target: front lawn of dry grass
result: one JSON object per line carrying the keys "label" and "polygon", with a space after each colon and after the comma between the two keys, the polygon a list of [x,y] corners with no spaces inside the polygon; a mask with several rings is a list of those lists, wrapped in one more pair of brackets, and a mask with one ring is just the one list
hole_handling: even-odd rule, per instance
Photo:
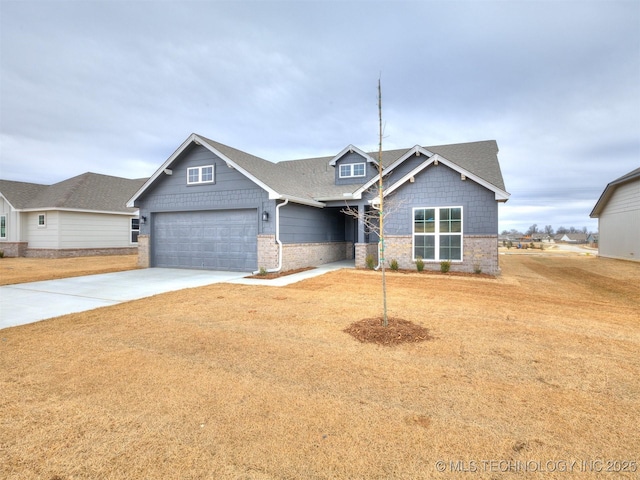
{"label": "front lawn of dry grass", "polygon": [[95,256],[51,259],[39,258],[0,258],[0,285],[6,285],[79,276],[106,273],[136,269],[138,259],[137,255],[116,255],[112,256]]}
{"label": "front lawn of dry grass", "polygon": [[[361,343],[343,331],[355,321],[380,315],[380,278],[378,272],[341,270],[282,288],[221,284],[181,291],[0,331],[0,477],[14,479],[88,479],[217,478],[268,479],[293,478],[467,478],[471,479],[554,478],[637,478],[638,472],[582,472],[583,461],[599,470],[599,461],[640,461],[640,354],[640,264],[590,257],[546,255],[532,256],[501,256],[503,275],[497,279],[388,273],[389,314],[428,328],[430,341],[390,346]],[[574,460],[573,473],[546,470]],[[451,472],[456,467],[476,466],[476,472]]]}

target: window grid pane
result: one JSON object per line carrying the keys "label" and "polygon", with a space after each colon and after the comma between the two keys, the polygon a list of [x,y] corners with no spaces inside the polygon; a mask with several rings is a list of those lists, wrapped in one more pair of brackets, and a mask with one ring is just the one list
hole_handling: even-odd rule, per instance
{"label": "window grid pane", "polygon": [[189,168],[188,171],[188,182],[191,183],[197,183],[199,180],[199,169],[197,168]]}
{"label": "window grid pane", "polygon": [[439,237],[439,241],[440,253],[439,251],[440,260],[461,260],[461,236],[457,235],[442,235]]}
{"label": "window grid pane", "polygon": [[414,216],[414,229],[415,233],[435,233],[435,209],[416,209]]}
{"label": "window grid pane", "polygon": [[365,174],[365,165],[366,164],[363,163],[359,164],[354,164],[353,167],[353,176],[364,176]]}
{"label": "window grid pane", "polygon": [[213,168],[211,167],[203,167],[202,170],[202,177],[201,181],[204,182],[211,182],[213,179]]}
{"label": "window grid pane", "polygon": [[414,258],[420,257],[426,260],[435,260],[435,236],[431,235],[419,235],[415,237]]}

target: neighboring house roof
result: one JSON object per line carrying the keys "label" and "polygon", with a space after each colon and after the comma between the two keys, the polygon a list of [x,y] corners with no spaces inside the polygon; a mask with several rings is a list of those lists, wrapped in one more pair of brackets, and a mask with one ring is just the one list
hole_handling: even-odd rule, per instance
{"label": "neighboring house roof", "polygon": [[600,215],[615,191],[620,185],[634,181],[640,180],[640,168],[638,168],[618,178],[607,185],[589,216],[592,218],[598,218]]}
{"label": "neighboring house roof", "polygon": [[572,241],[576,242],[581,241],[586,241],[587,237],[587,234],[583,233],[564,233],[560,234],[556,234],[554,237],[555,240],[560,241]]}
{"label": "neighboring house roof", "polygon": [[52,185],[45,185],[5,180],[0,180],[0,194],[17,210],[24,211],[47,210],[64,210],[87,211],[121,213],[132,213],[137,209],[126,207],[126,201],[147,179],[129,179],[88,172]]}
{"label": "neighboring house roof", "polygon": [[[323,201],[351,198],[360,198],[364,185],[353,184],[336,186],[334,164],[349,151],[354,151],[362,155],[365,160],[377,163],[378,152],[364,152],[350,145],[334,156],[284,161],[274,163],[193,133],[183,143],[148,180],[129,201],[126,205],[133,207],[136,201],[160,176],[165,169],[170,169],[183,152],[193,144],[200,145],[208,149],[224,160],[228,166],[236,169],[267,191],[270,199],[287,199],[296,202],[320,207],[324,206]],[[437,154],[444,163],[495,191],[497,200],[506,201],[509,196],[505,188],[497,156],[498,150],[497,143],[493,140],[468,143],[425,147],[420,147],[383,151],[381,159],[385,174],[398,166],[417,149],[429,158]],[[377,176],[369,182],[376,183]]]}

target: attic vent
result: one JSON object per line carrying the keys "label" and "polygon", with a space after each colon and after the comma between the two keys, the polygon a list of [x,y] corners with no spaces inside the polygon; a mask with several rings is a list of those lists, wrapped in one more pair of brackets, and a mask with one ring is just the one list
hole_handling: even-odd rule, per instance
{"label": "attic vent", "polygon": [[461,180],[464,181],[466,180],[466,176],[463,174],[461,174]]}

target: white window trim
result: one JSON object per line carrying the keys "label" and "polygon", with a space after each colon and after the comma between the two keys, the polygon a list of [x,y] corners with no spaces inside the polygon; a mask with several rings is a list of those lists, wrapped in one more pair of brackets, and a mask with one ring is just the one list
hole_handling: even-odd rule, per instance
{"label": "white window trim", "polygon": [[[459,208],[461,212],[461,232],[443,232],[442,235],[459,235],[461,240],[460,245],[461,252],[460,256],[460,260],[449,260],[453,263],[463,263],[464,259],[464,211],[463,207],[459,205],[453,206],[441,206],[437,207],[431,206],[412,207],[412,215],[411,219],[412,225],[412,260],[416,262],[415,251],[415,241],[416,235],[431,236],[435,237],[434,247],[435,251],[435,259],[422,259],[426,263],[438,263],[444,261],[440,259],[440,249],[439,238],[441,234],[440,231],[440,209],[446,209]],[[416,234],[415,229],[415,210],[434,209],[436,213],[435,224],[435,232],[426,234],[420,233]]]}
{"label": "white window trim", "polygon": [[[215,165],[206,165],[194,167],[187,167],[187,185],[210,184],[215,182]],[[202,171],[207,168],[212,168],[212,180],[202,181]],[[198,181],[190,181],[190,174],[189,176],[191,170],[198,170]]]}
{"label": "white window trim", "polygon": [[[339,167],[339,178],[350,178],[365,177],[366,175],[366,163],[364,162],[360,162],[358,163],[344,164],[340,164]],[[362,165],[363,167],[363,174],[355,175],[354,172],[354,166],[358,166],[356,165]],[[345,175],[342,174],[342,171],[343,167],[349,167],[349,174]]]}
{"label": "white window trim", "polygon": [[[41,213],[37,215],[37,227],[40,228],[46,228],[47,221],[46,220],[46,213]],[[40,224],[40,217],[43,217],[43,224]]]}
{"label": "white window trim", "polygon": [[8,219],[6,214],[0,214],[0,223],[4,218],[4,225],[5,229],[4,234],[3,236],[1,229],[0,230],[0,240],[6,240],[7,238],[7,233],[8,227],[7,225]]}

